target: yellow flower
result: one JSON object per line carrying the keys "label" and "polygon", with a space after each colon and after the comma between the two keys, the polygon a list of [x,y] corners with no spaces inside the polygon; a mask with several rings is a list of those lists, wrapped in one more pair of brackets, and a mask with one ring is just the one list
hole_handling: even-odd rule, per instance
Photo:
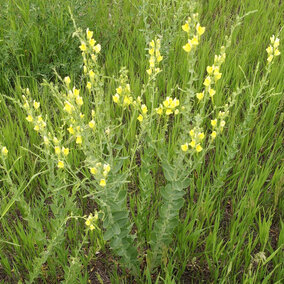
{"label": "yellow flower", "polygon": [[68,156],[69,152],[69,148],[62,147],[62,151],[64,155],[64,156]]}
{"label": "yellow flower", "polygon": [[68,76],[64,78],[64,81],[67,86],[69,86],[69,85],[71,82],[71,80],[69,76]]}
{"label": "yellow flower", "polygon": [[40,103],[35,101],[33,103],[34,108],[37,109],[40,107]]}
{"label": "yellow flower", "polygon": [[75,132],[71,124],[69,128],[67,128],[67,129],[70,134],[74,134]]}
{"label": "yellow flower", "polygon": [[190,136],[193,137],[195,135],[195,131],[193,129],[189,131]]}
{"label": "yellow flower", "polygon": [[90,168],[90,170],[91,174],[96,175],[97,173],[97,169],[94,167]]}
{"label": "yellow flower", "polygon": [[101,45],[100,44],[96,44],[98,45],[94,46],[94,48],[93,48],[96,53],[99,53],[101,49]]}
{"label": "yellow flower", "polygon": [[80,118],[84,118],[85,116],[86,115],[81,113],[79,114]]}
{"label": "yellow flower", "polygon": [[120,98],[119,94],[117,93],[112,97],[114,102],[114,103],[118,103]]}
{"label": "yellow flower", "polygon": [[92,62],[96,62],[97,56],[95,54],[91,54],[91,59],[94,61]]}
{"label": "yellow flower", "polygon": [[194,36],[191,41],[191,44],[195,46],[197,46],[199,43],[198,38],[195,36]]}
{"label": "yellow flower", "polygon": [[266,50],[269,55],[271,55],[273,52],[273,48],[270,44],[269,46]]}
{"label": "yellow flower", "polygon": [[169,106],[172,102],[172,98],[168,97],[167,96],[166,100],[163,101],[163,105],[166,107],[170,107]]}
{"label": "yellow flower", "polygon": [[279,38],[276,38],[274,42],[274,45],[273,45],[275,49],[279,47],[280,42]]}
{"label": "yellow flower", "polygon": [[91,82],[88,82],[86,86],[89,90],[93,87],[92,86]]}
{"label": "yellow flower", "polygon": [[271,43],[273,44],[275,40],[275,35],[272,35],[270,38]]}
{"label": "yellow flower", "polygon": [[203,148],[202,147],[199,143],[196,147],[196,151],[199,152],[201,152]]}
{"label": "yellow flower", "polygon": [[39,125],[35,125],[34,129],[35,131],[39,131],[40,129]]}
{"label": "yellow flower", "polygon": [[183,46],[183,48],[185,51],[189,53],[191,51],[192,47],[191,43],[188,42],[187,44]]}
{"label": "yellow flower", "polygon": [[147,75],[150,75],[152,74],[152,69],[151,68],[145,71],[149,74]]}
{"label": "yellow flower", "polygon": [[204,81],[203,85],[207,86],[206,87],[210,86],[211,82],[211,80],[210,76],[207,76],[205,80]]}
{"label": "yellow flower", "polygon": [[89,40],[89,43],[91,47],[95,47],[94,46],[96,42],[93,38]]}
{"label": "yellow flower", "polygon": [[146,105],[144,103],[141,107],[142,113],[145,114],[146,114],[148,110]]}
{"label": "yellow flower", "polygon": [[122,87],[120,85],[117,89],[116,87],[116,91],[120,96],[122,92]]}
{"label": "yellow flower", "polygon": [[273,55],[270,55],[267,59],[268,63],[270,63],[273,59]]}
{"label": "yellow flower", "polygon": [[223,119],[220,123],[220,126],[223,127],[224,127],[226,123]]}
{"label": "yellow flower", "polygon": [[139,120],[141,123],[143,121],[143,117],[140,113],[139,116],[138,115],[137,120]]}
{"label": "yellow flower", "polygon": [[181,145],[181,150],[185,152],[188,150],[188,143],[184,143],[186,144]]}
{"label": "yellow flower", "polygon": [[104,170],[108,173],[111,169],[110,165],[108,164],[104,164],[103,167]]}
{"label": "yellow flower", "polygon": [[95,227],[92,223],[89,227],[92,232],[95,228]]}
{"label": "yellow flower", "polygon": [[195,140],[194,141],[193,139],[189,145],[193,148],[194,148],[196,144]]}
{"label": "yellow flower", "polygon": [[23,108],[27,110],[29,107],[29,106],[28,102],[25,102],[23,106]]}
{"label": "yellow flower", "polygon": [[88,218],[85,223],[88,227],[89,226],[91,225],[91,220]]}
{"label": "yellow flower", "polygon": [[68,113],[71,114],[74,108],[72,104],[67,101],[66,101],[64,106],[64,110]]}
{"label": "yellow flower", "polygon": [[101,179],[99,184],[101,187],[105,187],[106,185],[106,180],[105,179]]}
{"label": "yellow flower", "polygon": [[80,93],[80,90],[76,89],[77,88],[73,88],[73,93],[75,97],[78,97]]}
{"label": "yellow flower", "polygon": [[203,132],[199,133],[198,134],[198,138],[201,140],[203,140],[205,136]]}
{"label": "yellow flower", "polygon": [[216,127],[217,123],[217,119],[213,119],[215,120],[211,120],[211,124],[213,128]]}
{"label": "yellow flower", "polygon": [[26,119],[28,122],[32,122],[33,121],[33,117],[30,115],[29,114],[26,118]]}
{"label": "yellow flower", "polygon": [[76,99],[76,104],[80,106],[84,105],[83,104],[83,100],[81,96],[77,96]]}
{"label": "yellow flower", "polygon": [[215,71],[214,74],[214,80],[217,81],[221,78],[222,75],[223,74],[218,71]]}
{"label": "yellow flower", "polygon": [[216,131],[213,131],[211,134],[212,139],[215,139],[217,134]]}
{"label": "yellow flower", "polygon": [[57,146],[54,148],[55,152],[56,155],[60,155],[60,153],[61,151],[59,146]]}
{"label": "yellow flower", "polygon": [[163,111],[163,107],[159,106],[161,107],[157,108],[156,109],[157,114],[162,115]]}
{"label": "yellow flower", "polygon": [[157,58],[157,61],[158,63],[162,61],[163,60],[163,56],[159,55]]}
{"label": "yellow flower", "polygon": [[149,54],[152,55],[153,55],[155,51],[154,48],[152,48],[149,50]]}
{"label": "yellow flower", "polygon": [[86,31],[87,39],[91,39],[93,36],[93,31],[90,31],[88,27]]}
{"label": "yellow flower", "polygon": [[95,126],[95,121],[93,120],[91,120],[88,124],[91,129],[93,129]]}
{"label": "yellow flower", "polygon": [[125,96],[123,102],[123,104],[127,106],[131,104],[132,100],[133,99],[127,96]]}
{"label": "yellow flower", "polygon": [[200,92],[202,93],[197,93],[196,96],[199,101],[201,101],[204,97],[204,92]]}
{"label": "yellow flower", "polygon": [[199,36],[200,35],[201,36],[205,31],[205,27],[201,27],[199,23],[196,25],[196,29]]}
{"label": "yellow flower", "polygon": [[176,116],[179,112],[179,110],[177,108],[174,113]]}
{"label": "yellow flower", "polygon": [[215,94],[217,92],[215,90],[210,88],[209,90],[209,94],[212,98]]}
{"label": "yellow flower", "polygon": [[173,113],[172,109],[169,109],[169,107],[166,111],[166,115],[171,115]]}
{"label": "yellow flower", "polygon": [[76,137],[76,144],[82,144],[82,139],[81,135],[80,135]]}
{"label": "yellow flower", "polygon": [[155,46],[155,44],[153,40],[149,43],[150,47],[154,48]]}
{"label": "yellow flower", "polygon": [[208,74],[211,75],[213,72],[213,66],[207,66],[207,68],[206,69]]}
{"label": "yellow flower", "polygon": [[277,49],[275,49],[274,54],[274,56],[279,56],[280,55],[280,51]]}
{"label": "yellow flower", "polygon": [[8,154],[8,150],[6,146],[2,147],[2,150],[1,151],[3,156],[7,156]]}
{"label": "yellow flower", "polygon": [[64,162],[62,161],[58,161],[58,165],[57,163],[58,168],[62,168],[60,169],[64,168]]}
{"label": "yellow flower", "polygon": [[81,42],[81,45],[79,46],[80,50],[84,52],[85,50],[86,52],[87,48],[85,42]]}
{"label": "yellow flower", "polygon": [[92,70],[89,71],[89,76],[92,82],[93,78],[94,80],[95,74],[93,70]]}
{"label": "yellow flower", "polygon": [[188,23],[184,23],[186,24],[182,25],[182,28],[185,32],[189,32],[190,28]]}

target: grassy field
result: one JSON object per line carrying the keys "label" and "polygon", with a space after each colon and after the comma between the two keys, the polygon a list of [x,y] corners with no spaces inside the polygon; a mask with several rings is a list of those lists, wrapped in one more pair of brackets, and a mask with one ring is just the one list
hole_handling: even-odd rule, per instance
{"label": "grassy field", "polygon": [[[0,283],[275,283],[284,283],[284,195],[283,108],[284,64],[283,49],[284,3],[280,0],[230,0],[187,1],[177,0],[9,0],[0,2],[0,199]],[[282,53],[270,58],[269,44]],[[275,42],[276,37],[280,39],[279,48]]]}

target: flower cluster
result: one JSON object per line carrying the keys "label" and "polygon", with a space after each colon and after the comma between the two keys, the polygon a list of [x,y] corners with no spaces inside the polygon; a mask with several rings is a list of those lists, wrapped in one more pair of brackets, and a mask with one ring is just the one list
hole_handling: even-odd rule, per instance
{"label": "flower cluster", "polygon": [[55,136],[52,140],[54,144],[54,152],[57,157],[58,161],[57,167],[63,169],[65,165],[64,160],[69,154],[69,148],[61,147],[60,148],[60,143],[58,139]]}
{"label": "flower cluster", "polygon": [[99,185],[102,187],[105,187],[106,185],[106,180],[109,173],[111,169],[110,165],[106,163],[107,164],[103,164],[99,162],[89,168],[91,174],[99,181]]}
{"label": "flower cluster", "polygon": [[[42,117],[42,115],[40,111],[40,103],[34,100],[35,101],[30,101],[24,94],[22,97],[24,102],[23,104],[23,108],[26,110],[27,114],[26,120],[31,123],[33,124],[34,128],[35,131],[39,133],[42,137],[46,136],[46,123]],[[28,95],[30,95],[29,89],[26,89],[25,92]]]}
{"label": "flower cluster", "polygon": [[98,67],[96,63],[97,63],[97,57],[101,50],[101,45],[97,43],[97,45],[93,37],[93,31],[92,31],[87,28],[86,33],[86,38],[81,38],[80,36],[81,44],[79,47],[82,52],[83,62],[84,62],[83,71],[87,78],[86,88],[90,91],[92,90],[94,86],[98,81],[99,73],[97,69]]}
{"label": "flower cluster", "polygon": [[126,108],[132,104],[133,102],[133,98],[131,92],[130,86],[128,82],[127,70],[124,68],[122,68],[120,72],[119,85],[116,89],[116,91],[115,95],[112,96],[113,102],[117,104]]}
{"label": "flower cluster", "polygon": [[201,92],[196,94],[197,99],[200,101],[203,99],[205,94],[208,93],[211,99],[213,100],[213,96],[215,95],[216,91],[214,87],[215,86],[217,81],[221,78],[222,74],[221,72],[220,74],[220,68],[224,61],[225,61],[226,55],[225,50],[225,46],[222,46],[220,55],[215,55],[214,62],[215,63],[211,66],[207,66],[206,71],[207,71],[207,75],[203,83],[204,87],[205,85],[205,89]]}
{"label": "flower cluster", "polygon": [[186,24],[182,25],[182,29],[187,33],[188,37],[188,41],[183,47],[184,50],[188,53],[199,44],[200,39],[201,35],[205,32],[205,27],[202,27],[198,21],[198,13],[194,13],[196,14],[193,14],[193,18],[189,17],[188,18],[185,23]]}
{"label": "flower cluster", "polygon": [[[145,104],[141,104],[143,105],[139,105],[141,106],[139,107],[141,112],[138,116],[137,119],[141,122],[142,122],[144,118],[147,114],[148,110],[147,106]],[[140,100],[140,96],[137,101],[139,103],[141,99]],[[135,103],[138,105],[140,104]]]}
{"label": "flower cluster", "polygon": [[[81,108],[83,104],[83,99],[81,95],[80,97],[80,90],[73,87],[73,90],[69,89],[67,95],[63,94],[64,101],[64,105],[63,110],[65,110],[67,123],[69,124],[69,127],[67,128],[68,132],[76,138],[76,144],[81,145],[82,143],[82,124],[82,119],[84,118],[84,114],[81,113]],[[67,87],[69,87],[68,80],[69,76],[64,79]],[[94,122],[92,126],[93,128],[94,126]]]}
{"label": "flower cluster", "polygon": [[162,115],[164,113],[167,115],[175,114],[176,116],[179,112],[179,109],[176,107],[178,107],[180,103],[178,99],[176,98],[172,99],[171,97],[167,97],[166,100],[163,101],[163,104],[159,104],[161,105],[157,108],[156,107],[156,112],[160,115]]}
{"label": "flower cluster", "polygon": [[189,134],[191,138],[191,142],[186,142],[185,144],[181,145],[181,150],[185,152],[187,152],[190,146],[193,151],[200,152],[204,149],[203,148],[200,143],[204,140],[205,136],[204,132],[200,129],[196,127],[195,127],[189,131]]}
{"label": "flower cluster", "polygon": [[87,228],[88,226],[91,231],[92,231],[96,228],[96,224],[98,220],[99,216],[98,218],[98,213],[99,212],[95,211],[94,215],[91,213],[86,220],[85,225],[86,223]]}
{"label": "flower cluster", "polygon": [[86,40],[81,40],[81,44],[79,47],[82,52],[83,59],[84,58],[86,53],[92,54],[93,56],[92,60],[96,59],[96,54],[100,53],[101,49],[101,45],[100,44],[96,44],[96,42],[93,38],[93,31],[90,31],[87,27],[86,34]]}
{"label": "flower cluster", "polygon": [[148,51],[150,56],[149,63],[150,67],[146,72],[151,76],[152,74],[155,75],[161,71],[158,65],[163,59],[163,56],[161,56],[160,51],[161,44],[160,39],[155,38],[157,39],[153,40],[149,43],[149,51]]}
{"label": "flower cluster", "polygon": [[268,64],[272,62],[273,58],[280,55],[280,52],[278,48],[280,43],[280,42],[279,38],[278,38],[273,35],[274,36],[270,37],[270,41],[271,43],[266,50],[268,54],[268,59],[267,57]]}
{"label": "flower cluster", "polygon": [[229,113],[229,111],[227,110],[223,112],[221,111],[220,110],[216,119],[211,120],[212,131],[210,135],[212,139],[215,139],[217,135],[218,134],[222,132],[226,123],[225,120],[226,116],[227,117]]}

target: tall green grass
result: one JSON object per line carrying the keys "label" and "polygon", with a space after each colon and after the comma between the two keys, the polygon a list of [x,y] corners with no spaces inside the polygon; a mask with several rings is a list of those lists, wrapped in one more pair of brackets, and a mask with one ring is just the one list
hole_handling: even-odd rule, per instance
{"label": "tall green grass", "polygon": [[[258,10],[243,19],[243,23],[234,30],[231,46],[227,51],[226,61],[222,66],[222,78],[218,83],[214,102],[217,107],[223,106],[237,89],[241,89],[231,110],[223,134],[215,139],[215,147],[208,152],[203,160],[197,160],[192,173],[187,181],[183,204],[167,250],[160,248],[163,239],[154,247],[148,242],[160,211],[163,196],[159,195],[166,183],[164,157],[171,158],[180,150],[179,132],[184,129],[182,118],[177,117],[164,141],[167,147],[157,144],[162,138],[154,123],[137,146],[137,155],[133,152],[140,123],[124,113],[111,101],[118,83],[119,71],[123,65],[128,69],[129,84],[135,98],[140,95],[147,78],[148,61],[146,49],[149,41],[157,35],[162,37],[161,53],[164,57],[156,83],[156,99],[160,103],[169,95],[184,100],[190,77],[185,53],[182,48],[187,39],[181,28],[193,7],[191,1],[166,0],[44,1],[9,0],[0,4],[2,16],[0,20],[0,47],[1,137],[0,142],[9,149],[8,158],[1,161],[0,178],[1,182],[0,225],[0,283],[42,282],[47,283],[79,283],[98,282],[131,283],[135,281],[145,283],[159,282],[172,283],[280,283],[284,280],[283,246],[284,242],[283,161],[283,72],[284,60],[282,54],[276,59],[265,85],[261,83],[265,70],[267,54],[265,50],[272,34],[277,34],[283,26],[283,1],[200,1],[197,7],[201,24],[207,28],[198,49],[195,65],[196,74],[190,90],[201,91],[207,65],[213,65],[214,54],[218,54],[238,14],[243,15],[249,11]],[[94,29],[94,38],[103,46],[98,61],[104,73],[103,98],[106,102],[104,120],[98,121],[102,130],[113,125],[121,125],[120,136],[110,138],[119,143],[116,150],[121,156],[122,175],[109,176],[112,182],[123,195],[127,191],[127,205],[124,209],[130,211],[131,234],[135,232],[141,271],[136,274],[121,264],[113,245],[102,239],[105,232],[102,222],[103,215],[99,214],[98,229],[89,231],[83,218],[100,209],[91,189],[96,187],[90,180],[89,170],[84,165],[85,153],[73,147],[67,159],[73,170],[62,174],[51,164],[39,145],[43,142],[26,119],[26,114],[17,102],[22,97],[22,89],[29,88],[33,100],[40,101],[42,114],[48,114],[48,122],[55,134],[60,132],[64,113],[60,108],[60,102],[52,95],[50,82],[62,86],[54,70],[63,78],[69,75],[76,85],[85,86],[82,70],[83,64],[78,39],[72,36],[75,30],[69,12],[69,5],[78,27]],[[151,253],[156,247],[163,252],[151,270]],[[85,92],[83,111],[87,114],[92,108],[91,97]],[[127,157],[134,155],[130,173]],[[280,36],[280,50],[283,54],[283,31]],[[192,112],[196,114],[197,104],[191,103]],[[151,93],[147,91],[146,98],[149,107]],[[164,150],[157,153],[157,145]],[[150,134],[157,139],[153,144]],[[257,95],[259,100],[251,102]]]}

